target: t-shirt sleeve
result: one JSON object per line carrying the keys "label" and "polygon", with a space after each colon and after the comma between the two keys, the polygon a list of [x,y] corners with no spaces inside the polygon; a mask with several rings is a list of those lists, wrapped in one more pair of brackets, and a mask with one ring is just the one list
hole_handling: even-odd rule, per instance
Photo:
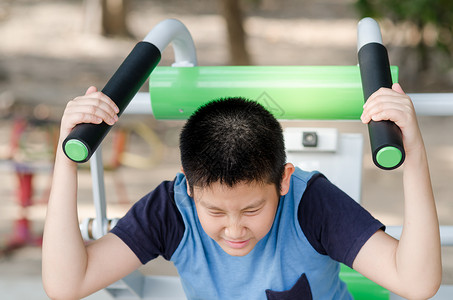
{"label": "t-shirt sleeve", "polygon": [[165,181],[154,190],[135,203],[125,216],[121,218],[111,232],[119,237],[136,254],[140,261],[144,264],[160,255],[169,260],[178,246],[182,238],[185,229],[182,217],[174,201],[174,181]]}
{"label": "t-shirt sleeve", "polygon": [[310,180],[300,202],[298,212],[299,223],[305,235],[312,246],[318,253],[328,255],[333,259],[351,267],[354,260],[360,249],[373,234],[380,229],[385,229],[384,225],[376,219],[358,203],[329,181],[322,174],[318,174],[313,177]]}

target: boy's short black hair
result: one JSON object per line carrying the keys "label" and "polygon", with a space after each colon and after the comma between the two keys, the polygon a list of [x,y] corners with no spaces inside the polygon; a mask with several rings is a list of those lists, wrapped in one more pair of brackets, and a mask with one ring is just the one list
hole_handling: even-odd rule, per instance
{"label": "boy's short black hair", "polygon": [[190,117],[181,131],[180,140],[180,150],[182,166],[192,193],[194,186],[204,188],[216,182],[232,187],[238,183],[245,182],[274,183],[279,193],[281,180],[283,175],[286,158],[282,128],[280,124],[270,112],[257,102],[239,98],[228,98],[212,101],[202,106]]}

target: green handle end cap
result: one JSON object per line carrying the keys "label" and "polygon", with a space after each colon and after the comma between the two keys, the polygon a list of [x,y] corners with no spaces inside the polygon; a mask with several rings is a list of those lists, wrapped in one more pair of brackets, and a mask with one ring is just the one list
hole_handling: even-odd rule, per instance
{"label": "green handle end cap", "polygon": [[390,146],[386,146],[388,147],[384,147],[377,152],[376,156],[376,160],[378,164],[385,168],[392,168],[396,166],[401,162],[402,156],[403,156],[401,152],[398,148]]}
{"label": "green handle end cap", "polygon": [[85,160],[88,156],[88,150],[86,146],[81,142],[78,140],[70,139],[72,140],[67,141],[64,148],[66,155],[73,160],[77,162],[80,162]]}

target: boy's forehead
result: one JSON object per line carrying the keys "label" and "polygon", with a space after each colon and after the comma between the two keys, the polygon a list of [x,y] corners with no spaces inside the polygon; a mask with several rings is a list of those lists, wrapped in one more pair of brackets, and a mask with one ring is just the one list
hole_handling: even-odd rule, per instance
{"label": "boy's forehead", "polygon": [[261,181],[257,181],[242,181],[231,186],[227,184],[219,182],[215,182],[210,184],[206,186],[194,186],[193,191],[200,195],[206,192],[211,193],[230,193],[232,194],[240,192],[242,190],[260,190],[267,186],[276,186],[272,183],[266,183]]}
{"label": "boy's forehead", "polygon": [[241,200],[241,202],[245,202],[254,203],[266,198],[275,191],[277,191],[275,184],[271,183],[265,183],[253,181],[249,182],[242,182],[231,186],[217,182],[205,187],[194,187],[192,196],[196,202],[199,202],[205,206],[213,206],[217,203],[221,203],[226,201],[230,202],[232,200]]}

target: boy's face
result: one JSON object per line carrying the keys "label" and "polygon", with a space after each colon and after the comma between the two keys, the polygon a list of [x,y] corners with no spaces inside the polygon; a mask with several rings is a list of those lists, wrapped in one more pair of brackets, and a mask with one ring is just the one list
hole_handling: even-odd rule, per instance
{"label": "boy's face", "polygon": [[[275,184],[264,184],[256,183],[240,183],[232,187],[230,187],[217,183],[213,184],[206,188],[200,188],[194,187],[194,191],[193,196],[200,222],[204,230],[211,238],[215,240],[224,251],[230,255],[235,256],[242,256],[247,255],[264,236],[268,233],[272,226],[275,216],[279,201],[279,196]],[[281,195],[286,194],[289,188],[289,179],[294,169],[293,165],[288,164],[285,170],[285,174],[282,181]]]}

